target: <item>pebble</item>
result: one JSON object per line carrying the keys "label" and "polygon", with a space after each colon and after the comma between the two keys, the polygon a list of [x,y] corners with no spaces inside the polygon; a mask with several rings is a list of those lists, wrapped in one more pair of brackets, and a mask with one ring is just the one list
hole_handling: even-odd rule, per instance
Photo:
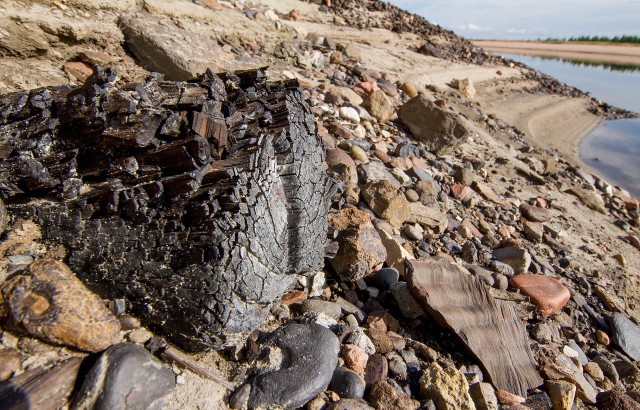
{"label": "pebble", "polygon": [[347,120],[355,124],[359,124],[360,122],[360,117],[356,109],[355,109],[351,107],[340,107],[339,110],[339,114],[340,118]]}
{"label": "pebble", "polygon": [[153,333],[146,329],[142,328],[138,328],[130,332],[127,336],[127,338],[130,342],[135,343],[142,345],[146,343],[150,339],[153,337]]}
{"label": "pebble", "polygon": [[393,343],[389,337],[387,336],[386,332],[373,329],[370,328],[367,333],[375,348],[375,351],[380,354],[385,354],[391,352],[394,348]]}
{"label": "pebble", "polygon": [[[301,407],[328,387],[338,362],[338,355],[340,348],[340,343],[333,332],[322,326],[315,324],[297,324],[293,323],[277,329],[266,338],[264,348],[278,348],[282,350],[284,356],[289,358],[281,369],[266,369],[255,376],[251,382],[252,387],[248,402],[249,407]],[[313,372],[308,371],[313,368]]]}
{"label": "pebble", "polygon": [[498,390],[496,394],[499,402],[504,405],[513,406],[525,403],[526,399],[522,397],[503,390]]}
{"label": "pebble", "polygon": [[367,385],[367,386],[371,386],[381,380],[386,380],[388,373],[388,366],[387,359],[383,356],[379,354],[374,354],[369,357],[365,370],[364,379]]}
{"label": "pebble", "polygon": [[414,84],[410,82],[406,82],[401,85],[401,90],[405,92],[409,98],[417,97],[418,93],[418,92]]}
{"label": "pebble", "polygon": [[618,312],[614,312],[610,319],[610,323],[613,333],[613,341],[630,357],[636,361],[640,361],[640,328],[623,314]]}
{"label": "pebble", "polygon": [[493,258],[512,267],[515,274],[523,274],[528,272],[531,261],[531,257],[527,250],[514,246],[497,249],[493,251]]}
{"label": "pebble", "polygon": [[175,374],[141,346],[129,343],[120,343],[111,347],[101,354],[97,362],[91,369],[85,378],[73,404],[72,408],[115,409],[144,409],[159,405],[159,401],[175,386]]}
{"label": "pebble", "polygon": [[420,225],[416,224],[406,224],[404,227],[404,232],[407,237],[408,238],[412,240],[418,241],[423,239],[423,233],[424,231]]}
{"label": "pebble", "polygon": [[411,294],[408,284],[405,282],[399,282],[390,287],[390,290],[403,316],[409,319],[416,319],[424,315],[424,310]]}
{"label": "pebble", "polygon": [[520,289],[521,293],[530,297],[531,301],[543,315],[547,316],[562,309],[567,303],[571,296],[567,288],[558,280],[544,275],[528,274],[516,275],[509,280],[509,284],[515,288]]}
{"label": "pebble", "polygon": [[372,281],[375,286],[383,290],[387,290],[396,283],[398,282],[399,278],[399,273],[397,269],[388,267],[378,270],[373,276]]}
{"label": "pebble", "polygon": [[342,309],[338,304],[334,302],[316,299],[308,299],[302,303],[301,308],[302,312],[317,313],[321,313],[327,315],[327,316],[336,320],[339,320],[342,314]]}
{"label": "pebble", "polygon": [[577,344],[574,340],[570,340],[572,341],[569,341],[568,346],[572,349],[578,354],[578,358],[582,366],[584,366],[588,363],[588,359],[584,352],[583,351]]}
{"label": "pebble", "polygon": [[420,407],[420,402],[413,400],[404,393],[395,388],[387,380],[380,380],[372,386],[369,398],[370,401],[376,409],[383,409],[416,410]]}
{"label": "pebble", "polygon": [[604,346],[608,346],[610,343],[610,339],[608,335],[604,332],[601,330],[597,330],[596,333],[596,339],[598,343]]}
{"label": "pebble", "polygon": [[602,370],[598,364],[594,362],[588,362],[584,367],[584,372],[588,374],[589,374],[594,381],[598,382],[602,382],[604,379],[604,374]]}
{"label": "pebble", "polygon": [[334,372],[329,388],[331,390],[338,394],[341,398],[358,399],[362,398],[364,395],[366,385],[364,380],[354,372],[343,367],[337,367]]}
{"label": "pebble", "polygon": [[364,372],[368,359],[369,355],[360,347],[356,345],[347,343],[348,344],[343,345],[341,356],[345,362],[346,365],[360,374],[364,374]]}
{"label": "pebble", "polygon": [[98,296],[89,291],[85,286],[65,264],[50,258],[45,258],[32,263],[23,273],[16,275],[5,281],[0,289],[2,296],[10,307],[9,312],[14,322],[18,324],[28,333],[49,342],[66,345],[89,352],[99,352],[118,342],[120,338],[120,323]]}
{"label": "pebble", "polygon": [[404,195],[399,190],[386,180],[380,180],[368,183],[362,188],[362,195],[367,204],[376,215],[382,219],[388,222],[394,227],[398,227],[409,217],[411,212],[409,204]]}
{"label": "pebble", "polygon": [[443,368],[437,363],[433,361],[425,370],[419,382],[420,386],[421,397],[428,400],[432,400],[438,409],[446,409],[475,410],[475,405],[469,393],[469,387],[465,376],[457,370],[453,368]]}
{"label": "pebble", "polygon": [[368,355],[374,354],[376,350],[374,345],[370,338],[367,336],[362,328],[356,328],[348,337],[345,342],[355,345],[359,347]]}
{"label": "pebble", "polygon": [[22,367],[22,364],[20,356],[17,350],[13,349],[2,349],[0,352],[0,382],[7,380],[16,372],[20,371]]}
{"label": "pebble", "polygon": [[553,410],[572,410],[576,392],[576,387],[574,384],[560,380],[547,380],[545,383],[548,393],[553,405]]}
{"label": "pebble", "polygon": [[353,159],[361,161],[362,163],[366,163],[369,162],[367,154],[362,148],[356,145],[352,145],[350,149],[350,154],[353,158]]}
{"label": "pebble", "polygon": [[490,383],[479,382],[470,385],[469,392],[472,399],[475,404],[477,410],[498,410],[499,408],[498,401],[493,387]]}
{"label": "pebble", "polygon": [[552,216],[549,210],[544,208],[539,207],[530,205],[526,203],[524,203],[519,206],[520,211],[524,217],[530,221],[535,222],[546,222],[550,220]]}

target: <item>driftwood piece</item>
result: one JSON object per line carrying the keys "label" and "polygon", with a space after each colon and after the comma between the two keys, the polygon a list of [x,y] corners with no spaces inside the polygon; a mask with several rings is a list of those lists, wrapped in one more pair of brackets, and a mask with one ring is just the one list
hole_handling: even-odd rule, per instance
{"label": "driftwood piece", "polygon": [[296,82],[267,83],[263,69],[218,76],[206,72],[197,82],[166,82],[154,74],[143,84],[118,85],[114,71],[98,68],[81,89],[66,86],[14,93],[0,97],[0,195],[12,214],[39,222],[45,238],[64,244],[69,251],[68,264],[90,288],[104,298],[126,298],[134,313],[157,333],[189,350],[215,349],[235,342],[261,324],[270,307],[295,281],[293,274],[321,269],[327,240],[327,213],[334,187],[322,169],[324,154],[310,110]]}
{"label": "driftwood piece", "polygon": [[526,397],[527,390],[541,385],[543,381],[537,372],[525,328],[517,315],[514,307],[507,303],[494,299],[489,293],[486,285],[459,266],[444,260],[438,261],[425,260],[421,261],[407,261],[408,280],[413,294],[428,312],[440,325],[450,328],[478,361],[496,388]]}
{"label": "driftwood piece", "polygon": [[164,339],[158,336],[153,336],[144,346],[154,354],[159,354],[163,360],[173,362],[191,371],[200,376],[211,380],[219,384],[229,390],[233,390],[234,386],[230,383],[208,369],[202,366],[185,353],[167,343]]}
{"label": "driftwood piece", "polygon": [[28,371],[7,381],[0,383],[0,409],[28,409],[55,410],[64,406],[73,390],[77,375],[82,359],[75,357],[69,359],[53,368],[48,370],[39,368]]}

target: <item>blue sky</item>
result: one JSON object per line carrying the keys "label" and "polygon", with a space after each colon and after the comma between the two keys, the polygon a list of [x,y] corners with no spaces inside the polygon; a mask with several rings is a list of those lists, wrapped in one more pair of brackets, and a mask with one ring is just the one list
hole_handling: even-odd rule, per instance
{"label": "blue sky", "polygon": [[640,35],[640,0],[459,0],[390,0],[390,2],[406,10],[422,15],[428,20],[469,38],[518,39],[530,39],[552,37],[568,37],[580,35],[605,35],[612,36],[621,34]]}

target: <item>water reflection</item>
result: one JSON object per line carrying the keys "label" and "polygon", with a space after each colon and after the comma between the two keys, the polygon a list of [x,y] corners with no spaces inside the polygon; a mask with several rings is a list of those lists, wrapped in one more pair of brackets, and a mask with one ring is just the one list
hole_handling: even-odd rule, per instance
{"label": "water reflection", "polygon": [[640,71],[640,66],[632,64],[625,64],[602,62],[598,62],[586,60],[573,59],[569,59],[549,56],[536,56],[532,58],[538,58],[544,60],[560,62],[562,63],[580,67],[584,67],[601,68],[608,71],[617,72],[626,72],[630,73],[633,72]]}

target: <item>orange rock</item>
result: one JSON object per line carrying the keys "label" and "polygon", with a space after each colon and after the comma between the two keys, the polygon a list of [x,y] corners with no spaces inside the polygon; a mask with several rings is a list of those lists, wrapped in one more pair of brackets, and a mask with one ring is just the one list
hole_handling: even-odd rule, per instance
{"label": "orange rock", "polygon": [[570,298],[570,294],[567,288],[558,280],[548,276],[536,274],[522,274],[512,277],[509,281],[510,285],[515,288],[520,289],[521,293],[530,297],[531,301],[543,315],[547,316],[561,309],[566,305]]}
{"label": "orange rock", "polygon": [[67,62],[64,66],[64,70],[67,74],[80,82],[84,83],[89,76],[93,74],[92,68],[88,65],[82,62]]}
{"label": "orange rock", "polygon": [[304,291],[294,290],[291,291],[282,296],[281,300],[285,305],[289,306],[293,304],[298,304],[303,302],[307,300],[308,296]]}
{"label": "orange rock", "polygon": [[411,98],[412,98],[418,95],[418,92],[414,84],[413,84],[409,82],[406,82],[401,85],[402,92],[403,91]]}
{"label": "orange rock", "polygon": [[496,395],[501,404],[513,406],[524,403],[526,400],[522,397],[511,393],[504,390],[498,390]]}
{"label": "orange rock", "polygon": [[359,374],[363,374],[368,360],[369,356],[363,349],[358,346],[351,344],[344,344],[341,355],[344,360],[346,365],[350,368],[355,371]]}
{"label": "orange rock", "polygon": [[459,200],[463,201],[467,200],[470,196],[472,192],[472,191],[469,187],[459,184],[455,184],[451,186],[451,195],[455,198]]}
{"label": "orange rock", "polygon": [[217,0],[203,0],[202,3],[202,5],[213,10],[222,10],[223,7],[221,6]]}

